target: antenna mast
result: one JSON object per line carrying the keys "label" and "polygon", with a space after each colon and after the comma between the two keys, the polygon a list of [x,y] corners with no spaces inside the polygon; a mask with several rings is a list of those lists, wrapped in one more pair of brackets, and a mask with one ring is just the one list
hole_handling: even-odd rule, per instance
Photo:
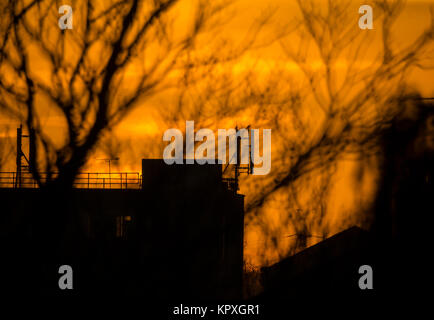
{"label": "antenna mast", "polygon": [[[14,186],[16,188],[21,188],[23,184],[23,180],[22,173],[25,172],[31,172],[30,161],[34,155],[34,145],[32,139],[34,139],[34,134],[33,129],[29,129],[30,133],[29,135],[23,135],[22,130],[22,123],[18,129],[17,127],[17,138],[16,149],[17,147],[16,156],[16,176]],[[25,154],[22,150],[22,138],[29,138],[29,160],[25,155]],[[23,157],[27,165],[23,165]]]}

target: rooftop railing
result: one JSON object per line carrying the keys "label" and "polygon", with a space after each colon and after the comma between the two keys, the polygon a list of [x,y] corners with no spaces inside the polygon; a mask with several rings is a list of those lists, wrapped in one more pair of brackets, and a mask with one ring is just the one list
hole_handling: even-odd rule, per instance
{"label": "rooftop railing", "polygon": [[[141,175],[137,172],[113,172],[109,173],[93,172],[82,172],[77,175],[73,185],[74,188],[97,189],[141,189]],[[21,172],[21,178],[18,178],[16,172],[0,172],[0,188],[37,188],[39,187],[36,181],[30,172]],[[41,182],[45,183],[50,179],[55,179],[58,175],[58,173],[41,173]]]}

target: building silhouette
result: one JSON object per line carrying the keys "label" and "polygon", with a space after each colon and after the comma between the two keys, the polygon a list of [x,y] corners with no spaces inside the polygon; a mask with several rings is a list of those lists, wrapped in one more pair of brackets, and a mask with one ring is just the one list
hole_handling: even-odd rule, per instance
{"label": "building silhouette", "polygon": [[[221,165],[166,165],[162,159],[142,159],[142,175],[135,188],[123,188],[125,181],[113,183],[119,187],[108,189],[97,189],[101,182],[89,181],[81,183],[88,188],[75,188],[67,191],[32,188],[0,188],[0,247],[3,257],[0,267],[0,282],[8,292],[22,295],[38,293],[58,294],[59,265],[68,264],[74,268],[74,291],[61,293],[78,294],[141,295],[153,299],[169,301],[204,300],[236,300],[242,297],[244,196],[237,193],[237,181],[223,179]],[[331,296],[337,295],[376,296],[414,292],[429,280],[432,271],[429,257],[431,237],[434,185],[434,107],[428,103],[416,103],[412,112],[397,116],[377,138],[377,146],[381,149],[378,188],[366,229],[352,227],[273,265],[262,269],[263,292],[250,301],[255,302]],[[360,290],[358,283],[360,276],[358,270],[361,265],[370,265],[374,273],[374,290]]]}
{"label": "building silhouette", "polygon": [[[59,265],[70,264],[74,271],[74,294],[97,294],[129,295],[140,294],[157,300],[186,299],[206,300],[217,299],[240,299],[242,291],[244,197],[231,188],[222,178],[222,165],[166,165],[162,159],[143,159],[142,164],[142,177],[139,189],[117,189],[75,188],[66,193],[36,188],[0,188],[2,219],[1,239],[4,255],[1,273],[2,281],[11,292],[22,293],[23,286],[27,292],[58,293]],[[22,276],[29,272],[29,267],[32,273],[31,279]]]}

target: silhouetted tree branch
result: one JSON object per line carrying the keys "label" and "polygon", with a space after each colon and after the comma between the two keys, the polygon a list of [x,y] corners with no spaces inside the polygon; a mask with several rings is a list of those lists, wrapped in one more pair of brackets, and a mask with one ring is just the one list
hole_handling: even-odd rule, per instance
{"label": "silhouetted tree branch", "polygon": [[[73,30],[61,30],[57,25],[58,15],[57,1],[10,1],[2,3],[0,9],[2,13],[0,69],[0,104],[2,111],[19,118],[27,128],[34,128],[36,135],[36,156],[30,159],[33,175],[40,186],[71,187],[78,172],[85,163],[91,150],[96,146],[103,132],[121,122],[130,111],[145,99],[172,85],[171,72],[181,68],[181,62],[194,47],[195,38],[209,28],[208,24],[219,11],[226,7],[226,1],[207,2],[196,1],[195,14],[183,31],[174,30],[176,7],[180,2],[176,0],[157,0],[148,2],[135,0],[105,1],[97,5],[90,1],[73,3]],[[58,114],[66,128],[58,134],[64,136],[61,142],[44,128],[41,119],[47,110]],[[40,172],[48,172],[48,180],[41,180]],[[51,174],[58,171],[58,175]]]}
{"label": "silhouetted tree branch", "polygon": [[[404,7],[403,1],[376,1],[374,5],[376,32],[359,30],[356,9],[351,1],[328,1],[319,5],[314,1],[300,1],[298,5],[301,14],[299,19],[270,35],[266,45],[275,42],[279,43],[286,59],[277,59],[266,68],[258,66],[261,62],[260,56],[248,64],[239,60],[217,60],[215,64],[209,63],[202,69],[195,69],[197,75],[202,72],[208,74],[199,85],[193,85],[186,79],[187,85],[179,90],[178,105],[160,114],[167,125],[182,128],[182,121],[194,119],[197,127],[218,128],[237,127],[272,128],[272,171],[268,176],[243,178],[241,184],[246,196],[247,223],[260,224],[264,234],[271,237],[270,248],[289,227],[296,233],[317,230],[321,237],[325,237],[329,231],[324,221],[329,211],[327,200],[330,196],[331,186],[340,159],[366,159],[381,152],[379,138],[403,108],[401,102],[410,91],[406,82],[410,72],[417,68],[432,68],[432,49],[434,33],[434,21],[432,12],[430,25],[412,41],[402,45],[392,28]],[[285,216],[280,230],[264,217],[264,211],[274,207]],[[266,27],[273,26],[269,19]],[[238,71],[243,64],[248,65],[243,69]]]}

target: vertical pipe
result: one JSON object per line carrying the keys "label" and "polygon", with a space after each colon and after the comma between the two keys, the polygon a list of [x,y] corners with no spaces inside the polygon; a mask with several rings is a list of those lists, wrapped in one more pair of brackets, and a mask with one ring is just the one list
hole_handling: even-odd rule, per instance
{"label": "vertical pipe", "polygon": [[20,125],[20,126],[17,130],[17,137],[16,156],[16,175],[15,188],[21,188],[21,162],[22,152],[21,148],[22,144],[22,125]]}
{"label": "vertical pipe", "polygon": [[35,130],[32,128],[30,128],[29,131],[29,170],[33,175],[33,173],[36,169],[36,167],[34,167],[36,163],[36,157],[35,159],[36,151],[36,147]]}
{"label": "vertical pipe", "polygon": [[111,170],[110,165],[111,161],[109,158],[108,162],[109,166],[109,185],[110,187],[109,188],[111,189]]}
{"label": "vertical pipe", "polygon": [[252,134],[250,126],[248,130],[249,134],[249,163],[248,174],[252,174],[253,172],[252,155]]}
{"label": "vertical pipe", "polygon": [[[239,170],[241,159],[241,138],[242,137],[238,136],[235,138],[237,139],[236,144],[237,142],[237,157],[235,167],[235,190],[233,191],[237,192],[238,190],[238,184]],[[238,133],[238,128],[237,131]]]}

